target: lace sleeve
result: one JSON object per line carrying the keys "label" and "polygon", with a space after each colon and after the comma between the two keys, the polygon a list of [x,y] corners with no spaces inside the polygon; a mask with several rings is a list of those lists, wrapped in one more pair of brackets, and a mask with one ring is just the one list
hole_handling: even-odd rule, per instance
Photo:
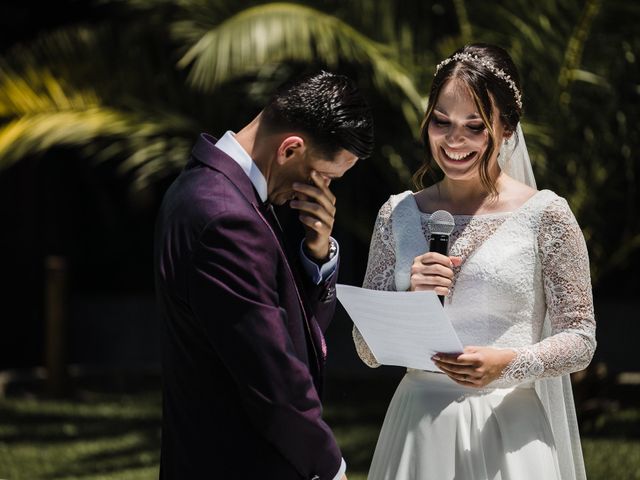
{"label": "lace sleeve", "polygon": [[510,384],[515,384],[525,381],[568,374],[585,368],[590,363],[596,347],[595,326],[588,254],[582,233],[569,207],[564,199],[559,198],[548,206],[542,215],[538,235],[538,244],[542,267],[543,284],[547,306],[547,316],[551,329],[548,337],[533,345],[514,349],[518,355],[502,374],[501,379]]}
{"label": "lace sleeve", "polygon": [[[370,247],[367,267],[363,284],[364,288],[379,290],[394,290],[395,251],[391,225],[391,204],[388,200],[380,209],[374,227]],[[364,363],[370,367],[375,368],[380,366],[356,326],[354,325],[352,333],[357,353]]]}

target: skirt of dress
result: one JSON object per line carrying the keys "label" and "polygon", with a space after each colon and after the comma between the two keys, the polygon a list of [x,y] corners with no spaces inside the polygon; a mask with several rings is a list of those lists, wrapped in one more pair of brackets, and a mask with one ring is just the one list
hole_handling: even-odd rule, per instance
{"label": "skirt of dress", "polygon": [[368,477],[369,480],[541,480],[560,480],[559,466],[552,431],[544,409],[533,387],[525,387],[498,389],[478,389],[460,386],[443,374],[410,370],[401,381],[389,406],[379,437]]}

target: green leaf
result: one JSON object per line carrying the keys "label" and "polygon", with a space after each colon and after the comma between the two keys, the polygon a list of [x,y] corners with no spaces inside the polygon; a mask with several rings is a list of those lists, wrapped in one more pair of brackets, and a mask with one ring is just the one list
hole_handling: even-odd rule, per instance
{"label": "green leaf", "polygon": [[[206,91],[212,91],[221,84],[239,76],[254,73],[265,65],[286,61],[321,62],[332,68],[337,66],[340,60],[369,67],[374,85],[382,92],[399,90],[419,115],[423,112],[425,100],[418,92],[409,74],[393,58],[389,48],[370,39],[336,17],[305,6],[289,3],[271,3],[246,9],[201,33],[200,38],[193,43],[177,64],[184,69],[190,66],[189,81],[194,87]],[[193,32],[203,28],[191,22],[181,21],[173,27],[175,37],[189,43],[193,38]],[[404,117],[416,132],[415,116]]]}

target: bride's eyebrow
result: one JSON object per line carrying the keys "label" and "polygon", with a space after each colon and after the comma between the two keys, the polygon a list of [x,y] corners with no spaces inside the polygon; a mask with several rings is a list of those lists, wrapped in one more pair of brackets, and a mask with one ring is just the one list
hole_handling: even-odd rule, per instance
{"label": "bride's eyebrow", "polygon": [[[438,106],[434,107],[434,112],[443,115],[448,116],[448,114],[446,110]],[[481,119],[481,117],[476,113],[474,113],[467,116],[468,121],[469,120]]]}

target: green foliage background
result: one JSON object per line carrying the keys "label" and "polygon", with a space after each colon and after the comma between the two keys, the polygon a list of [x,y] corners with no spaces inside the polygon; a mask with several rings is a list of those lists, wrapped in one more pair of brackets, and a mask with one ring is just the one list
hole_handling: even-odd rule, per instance
{"label": "green foliage background", "polygon": [[639,72],[636,55],[640,50],[640,38],[635,27],[640,15],[640,3],[621,0],[490,1],[482,2],[448,1],[334,0],[287,3],[229,0],[104,0],[96,3],[103,13],[101,21],[74,24],[40,34],[36,40],[8,49],[0,60],[0,168],[7,169],[24,158],[40,155],[53,162],[52,149],[69,148],[91,165],[110,165],[129,186],[132,201],[161,195],[165,180],[179,172],[198,132],[205,130],[217,135],[242,126],[257,111],[272,88],[291,75],[323,67],[347,73],[356,79],[375,106],[377,148],[373,158],[336,189],[344,195],[338,223],[366,246],[376,210],[388,195],[410,187],[410,175],[422,161],[422,149],[415,139],[435,64],[460,46],[469,41],[492,42],[509,49],[522,74],[526,115],[523,124],[539,185],[567,197],[583,229],[591,255],[594,284],[626,268],[631,257],[637,260],[640,243],[637,179]]}
{"label": "green foliage background", "polygon": [[[67,252],[77,270],[84,268],[136,292],[141,277],[127,278],[127,263],[141,262],[151,284],[149,226],[165,188],[181,169],[199,131],[220,134],[241,128],[260,108],[274,87],[293,75],[323,68],[353,76],[374,106],[377,150],[333,187],[339,200],[337,223],[345,256],[341,273],[361,278],[376,211],[389,195],[412,187],[410,177],[423,160],[423,150],[416,137],[435,65],[466,42],[479,41],[499,44],[509,50],[521,72],[525,109],[523,124],[539,188],[550,188],[568,200],[584,232],[589,247],[595,295],[635,298],[640,281],[639,161],[640,53],[640,3],[621,0],[466,1],[462,0],[338,0],[286,2],[235,0],[95,0],[90,6],[93,16],[39,32],[35,38],[9,46],[0,53],[0,189],[17,177],[26,192],[0,206],[14,217],[1,219],[2,266],[31,271],[32,279],[39,276],[42,260],[48,253]],[[146,478],[156,476],[160,413],[157,392],[148,395],[86,398],[64,401],[0,399],[0,467],[16,478]],[[584,451],[590,478],[640,478],[640,457],[637,436],[638,412],[630,395],[621,395],[623,408],[587,418]],[[371,398],[374,387],[362,387],[364,398],[343,403],[330,398],[326,414],[350,460],[353,478],[363,478],[388,397]],[[20,308],[5,326],[5,332],[24,326],[22,336],[4,335],[5,344],[26,350],[36,341],[30,335],[33,325],[41,325],[37,287],[13,281],[26,292],[5,298]],[[22,265],[9,247],[40,232],[46,238],[29,241],[40,266]],[[10,227],[16,224],[23,228],[19,236]],[[15,220],[20,214],[33,218],[28,221]],[[74,289],[90,288],[76,280]],[[109,269],[126,272],[109,277]],[[58,229],[72,232],[58,238]],[[29,205],[20,201],[35,196]],[[6,243],[14,233],[18,241]]]}

